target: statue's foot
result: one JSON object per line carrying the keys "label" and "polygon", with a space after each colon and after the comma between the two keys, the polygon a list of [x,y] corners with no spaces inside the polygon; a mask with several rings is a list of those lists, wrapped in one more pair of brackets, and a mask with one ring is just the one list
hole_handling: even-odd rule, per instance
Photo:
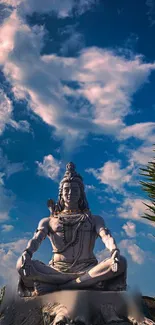
{"label": "statue's foot", "polygon": [[20,297],[31,297],[33,294],[34,289],[32,288],[30,288],[26,287],[21,277],[19,277],[18,286],[18,293]]}
{"label": "statue's foot", "polygon": [[53,292],[58,290],[58,286],[56,285],[52,285],[54,284],[47,283],[36,281],[34,283],[34,288],[35,294],[39,296],[40,295],[44,295],[44,294]]}
{"label": "statue's foot", "polygon": [[93,288],[94,290],[105,291],[106,283],[106,281],[102,281],[97,283],[93,286]]}

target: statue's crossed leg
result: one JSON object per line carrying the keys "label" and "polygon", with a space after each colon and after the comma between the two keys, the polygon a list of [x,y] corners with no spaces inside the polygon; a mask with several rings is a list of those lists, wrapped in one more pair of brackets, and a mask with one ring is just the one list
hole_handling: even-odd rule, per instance
{"label": "statue's crossed leg", "polygon": [[125,272],[127,267],[125,258],[121,256],[117,272],[113,272],[111,267],[112,263],[111,258],[105,260],[93,267],[88,267],[84,272],[67,273],[57,270],[51,266],[48,266],[41,262],[36,260],[29,260],[29,262],[25,264],[23,269],[20,258],[17,263],[17,268],[20,275],[23,283],[27,288],[32,288],[39,294],[43,294],[45,293],[63,289],[80,289],[92,287],[98,283],[102,281],[106,281],[117,277]]}
{"label": "statue's crossed leg", "polygon": [[112,260],[113,259],[109,258],[99,263],[95,266],[88,270],[84,274],[77,277],[77,278],[70,281],[64,284],[62,284],[62,289],[79,289],[92,287],[96,285],[98,283],[104,281],[106,282],[107,280],[115,278],[120,275],[126,272],[127,266],[126,259],[122,256],[120,256],[120,260],[118,266],[118,271],[114,273],[112,270]]}

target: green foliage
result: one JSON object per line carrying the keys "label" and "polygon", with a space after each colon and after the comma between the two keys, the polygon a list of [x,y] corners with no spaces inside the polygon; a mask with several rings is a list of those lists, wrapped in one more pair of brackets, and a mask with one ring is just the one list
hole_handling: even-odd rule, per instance
{"label": "green foliage", "polygon": [[[144,203],[147,208],[148,212],[149,213],[144,213],[144,217],[143,215],[142,217],[154,222],[155,222],[155,156],[152,161],[147,164],[146,168],[141,168],[142,173],[139,174],[143,176],[146,178],[146,181],[140,181],[141,186],[142,184],[142,188],[148,195],[148,197],[150,201],[150,204],[148,204]],[[153,151],[155,151],[154,149]]]}

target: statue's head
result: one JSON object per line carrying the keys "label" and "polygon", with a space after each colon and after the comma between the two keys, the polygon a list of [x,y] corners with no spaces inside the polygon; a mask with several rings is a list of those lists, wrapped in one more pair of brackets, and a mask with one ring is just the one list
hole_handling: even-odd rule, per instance
{"label": "statue's head", "polygon": [[57,206],[58,210],[61,211],[64,209],[66,204],[72,202],[73,206],[78,204],[78,208],[82,211],[86,209],[88,209],[88,204],[85,193],[84,188],[83,180],[81,176],[77,173],[75,169],[75,165],[71,162],[66,165],[66,171],[64,176],[61,182],[60,183],[59,190],[59,194]]}

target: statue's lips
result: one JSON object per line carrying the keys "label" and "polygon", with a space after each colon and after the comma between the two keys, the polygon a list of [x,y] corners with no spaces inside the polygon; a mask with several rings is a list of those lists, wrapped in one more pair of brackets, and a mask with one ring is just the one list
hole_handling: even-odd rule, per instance
{"label": "statue's lips", "polygon": [[70,196],[72,197],[67,197],[68,202],[69,201],[76,200],[76,196]]}

